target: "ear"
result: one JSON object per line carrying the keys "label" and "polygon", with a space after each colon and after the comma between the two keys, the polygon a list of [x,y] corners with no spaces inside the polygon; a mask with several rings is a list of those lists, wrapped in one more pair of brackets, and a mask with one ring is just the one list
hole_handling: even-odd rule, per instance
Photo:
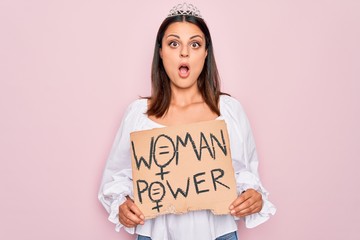
{"label": "ear", "polygon": [[205,54],[205,58],[206,58],[208,54],[208,50],[206,48]]}

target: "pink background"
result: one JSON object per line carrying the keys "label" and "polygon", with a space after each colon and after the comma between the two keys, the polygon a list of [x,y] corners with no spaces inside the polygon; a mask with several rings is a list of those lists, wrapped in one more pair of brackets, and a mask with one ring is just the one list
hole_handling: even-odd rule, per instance
{"label": "pink background", "polygon": [[[147,96],[150,88],[149,79],[152,54],[157,29],[170,8],[179,1],[60,0],[56,1],[36,0],[0,0],[0,166],[1,172],[0,239],[85,239],[89,240],[108,239],[135,239],[123,232],[117,234],[96,197],[104,165],[125,107],[140,95]],[[264,185],[270,192],[270,198],[277,206],[278,212],[270,221],[254,229],[244,229],[243,223],[239,223],[241,239],[299,240],[308,239],[359,239],[360,201],[359,187],[360,111],[360,0],[299,0],[209,1],[193,1],[200,9],[210,28],[213,38],[216,56],[223,82],[223,89],[241,101],[252,124],[260,158],[260,172]]]}

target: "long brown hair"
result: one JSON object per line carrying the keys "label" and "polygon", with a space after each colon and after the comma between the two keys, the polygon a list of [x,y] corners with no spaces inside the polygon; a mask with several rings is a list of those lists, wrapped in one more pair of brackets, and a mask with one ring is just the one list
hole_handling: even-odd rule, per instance
{"label": "long brown hair", "polygon": [[194,24],[199,27],[205,36],[206,43],[205,47],[207,51],[207,55],[202,72],[200,74],[197,83],[199,89],[205,102],[215,114],[221,115],[218,105],[219,97],[222,93],[220,91],[220,79],[215,60],[211,36],[208,27],[203,19],[189,15],[180,15],[168,17],[162,22],[157,34],[152,65],[151,74],[152,87],[151,96],[147,98],[151,100],[147,112],[149,116],[153,115],[159,118],[165,115],[168,110],[170,105],[171,97],[170,79],[169,78],[165,71],[162,60],[158,51],[162,48],[162,40],[165,32],[169,25],[175,22],[188,22]]}

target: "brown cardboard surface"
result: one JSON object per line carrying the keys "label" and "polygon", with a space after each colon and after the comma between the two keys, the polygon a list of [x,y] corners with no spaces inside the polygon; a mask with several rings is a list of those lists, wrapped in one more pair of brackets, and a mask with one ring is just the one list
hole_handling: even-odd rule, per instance
{"label": "brown cardboard surface", "polygon": [[176,213],[183,213],[195,210],[209,209],[215,214],[229,214],[229,206],[237,196],[235,179],[230,150],[230,144],[225,121],[221,120],[203,122],[178,126],[159,128],[131,133],[130,139],[131,141],[132,171],[134,187],[134,201],[143,213],[146,219],[152,218],[161,214]]}

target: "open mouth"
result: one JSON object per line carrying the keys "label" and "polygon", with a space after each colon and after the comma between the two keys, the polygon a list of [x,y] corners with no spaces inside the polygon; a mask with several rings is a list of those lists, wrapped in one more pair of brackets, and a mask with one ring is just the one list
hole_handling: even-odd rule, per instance
{"label": "open mouth", "polygon": [[179,68],[179,73],[180,77],[185,78],[188,76],[190,71],[188,70],[190,70],[188,65],[186,64],[181,64]]}

